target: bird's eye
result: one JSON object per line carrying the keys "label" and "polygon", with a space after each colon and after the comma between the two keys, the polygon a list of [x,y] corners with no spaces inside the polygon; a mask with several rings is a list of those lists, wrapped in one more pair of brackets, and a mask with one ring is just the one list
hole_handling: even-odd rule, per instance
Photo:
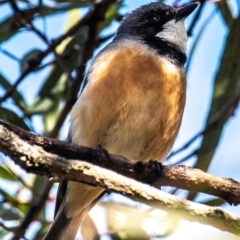
{"label": "bird's eye", "polygon": [[158,22],[160,19],[161,18],[157,15],[153,15],[151,20],[154,22]]}

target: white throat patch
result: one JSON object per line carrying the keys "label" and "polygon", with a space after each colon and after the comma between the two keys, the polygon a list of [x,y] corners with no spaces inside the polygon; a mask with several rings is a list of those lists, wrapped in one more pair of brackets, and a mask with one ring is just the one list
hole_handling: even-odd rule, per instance
{"label": "white throat patch", "polygon": [[175,19],[173,20],[172,20],[163,25],[163,30],[157,34],[156,33],[156,37],[158,37],[169,42],[173,43],[184,53],[186,53],[186,50],[187,36],[184,24],[184,19],[177,21],[177,23]]}

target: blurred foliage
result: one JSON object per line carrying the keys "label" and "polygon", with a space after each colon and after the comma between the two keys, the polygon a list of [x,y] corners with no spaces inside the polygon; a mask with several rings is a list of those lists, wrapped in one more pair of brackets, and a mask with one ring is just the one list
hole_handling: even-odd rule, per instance
{"label": "blurred foliage", "polygon": [[[240,41],[235,37],[239,35],[240,23],[240,17],[234,21],[226,39],[225,47],[223,51],[222,56],[220,61],[221,63],[217,72],[214,83],[214,90],[210,110],[207,119],[207,125],[213,118],[217,118],[217,120],[208,130],[204,135],[201,146],[197,152],[197,156],[198,158],[196,162],[195,167],[204,170],[202,171],[207,171],[215,152],[217,147],[225,124],[234,113],[239,101],[240,96],[240,57],[239,53],[237,49],[240,49]],[[194,199],[196,194],[194,193],[189,195],[189,199]],[[228,62],[231,61],[231,64]]]}
{"label": "blurred foliage", "polygon": [[[71,86],[79,69],[79,64],[86,65],[87,59],[82,62],[84,46],[89,37],[89,26],[85,25],[77,30],[74,35],[70,36],[57,47],[47,58],[42,60],[38,67],[32,69],[32,73],[24,81],[32,81],[35,85],[35,75],[43,70],[44,74],[40,84],[36,82],[38,89],[35,95],[31,94],[31,100],[26,92],[31,90],[21,91],[17,88],[11,93],[9,98],[0,105],[0,118],[5,121],[10,122],[22,128],[53,137],[60,137],[60,131],[74,102],[70,102],[69,107],[64,109],[65,104],[69,96]],[[60,15],[66,18],[66,26],[61,35],[67,32],[90,8],[94,2],[89,0],[76,0],[66,1],[62,0],[40,1],[7,1],[0,1],[0,8],[8,9],[10,13],[0,19],[0,44],[10,43],[13,38],[20,38],[29,32],[42,40],[46,37],[45,48],[36,47],[25,52],[19,61],[11,52],[10,48],[8,53],[0,47],[0,51],[8,57],[17,61],[20,70],[18,79],[25,70],[35,62],[43,50],[47,49],[53,40],[48,31],[48,24],[50,20]],[[224,105],[230,102],[239,95],[240,57],[239,53],[240,45],[239,37],[240,21],[239,16],[234,17],[227,1],[212,3],[221,11],[213,13],[221,16],[229,30],[228,36],[223,44],[223,53],[215,78],[213,96],[206,126],[210,124],[213,117],[218,118],[204,134],[201,147],[197,152],[198,157],[195,166],[207,171],[218,145],[224,126],[237,107],[233,104],[223,112]],[[0,240],[12,232],[19,231],[20,225],[36,202],[40,201],[49,186],[47,179],[37,176],[28,175],[11,164],[7,164],[7,160],[0,154],[1,165],[0,170],[0,225]],[[163,238],[176,230],[178,220],[170,220],[166,217],[152,214],[153,209],[144,209],[130,205],[108,202],[100,204],[106,211],[106,217],[109,239],[140,239]],[[109,26],[116,24],[122,16],[119,11],[128,1],[117,1],[111,4],[105,14],[105,19],[97,24],[97,35],[91,39],[94,51],[101,44],[108,40],[108,36],[112,36],[113,32],[108,35],[103,35],[103,30],[109,30]],[[33,217],[25,230],[32,229],[31,235],[28,230],[25,238],[41,239],[50,224],[48,212],[49,206],[53,204],[55,197],[50,193],[45,206]],[[16,80],[0,72],[0,93],[2,97],[8,91]],[[207,24],[200,28],[190,53],[189,64],[200,40],[204,35],[204,30]],[[218,206],[224,203],[221,199],[209,199],[205,204]],[[65,118],[58,127],[56,136],[51,133],[60,115]],[[202,7],[197,17],[203,17],[205,9]],[[93,232],[97,232],[97,228],[91,223]],[[196,194],[190,194],[189,198],[194,199]],[[37,31],[31,25],[37,26],[41,25]],[[14,10],[14,4],[18,6],[18,11]],[[148,229],[153,229],[153,225],[155,230],[150,233]],[[196,25],[199,19],[195,19]],[[33,223],[38,223],[37,227]]]}

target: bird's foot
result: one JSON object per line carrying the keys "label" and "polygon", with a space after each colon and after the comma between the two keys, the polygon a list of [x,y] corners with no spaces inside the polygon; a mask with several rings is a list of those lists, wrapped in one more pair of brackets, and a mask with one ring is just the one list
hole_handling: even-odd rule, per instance
{"label": "bird's foot", "polygon": [[152,182],[154,187],[154,182],[156,182],[156,178],[157,179],[162,175],[163,167],[162,163],[152,159],[150,160],[149,160],[148,164],[149,170],[152,174],[153,175],[149,176],[149,182]]}
{"label": "bird's foot", "polygon": [[161,176],[163,168],[162,163],[152,159],[147,163],[149,163],[149,167],[151,167],[154,173],[155,172],[158,176],[158,178],[160,174]]}
{"label": "bird's foot", "polygon": [[100,145],[99,144],[96,148],[98,159],[98,160],[101,164],[103,161],[103,155],[104,157],[105,158],[109,158],[109,155],[107,150],[105,149]]}

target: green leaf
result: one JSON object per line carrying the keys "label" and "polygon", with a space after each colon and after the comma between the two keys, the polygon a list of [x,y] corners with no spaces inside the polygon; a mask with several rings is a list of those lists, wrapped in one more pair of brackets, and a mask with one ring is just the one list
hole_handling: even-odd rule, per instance
{"label": "green leaf", "polygon": [[103,23],[101,25],[101,29],[99,30],[101,30],[109,26],[116,17],[117,14],[119,10],[122,5],[122,1],[120,1],[116,3],[111,5],[109,9],[107,11],[105,15],[105,19]]}
{"label": "green leaf", "polygon": [[0,188],[0,195],[2,195],[2,197],[3,197],[5,201],[13,203],[14,201],[14,203],[18,203],[18,200],[9,194],[4,190]]}
{"label": "green leaf", "polygon": [[24,121],[25,120],[14,112],[9,109],[2,107],[0,107],[0,118],[5,121],[11,123],[20,127],[26,130],[30,130],[30,129]]}
{"label": "green leaf", "polygon": [[14,181],[18,180],[17,177],[6,168],[2,166],[0,166],[0,178],[11,181]]}
{"label": "green leaf", "polygon": [[38,55],[38,54],[42,52],[42,51],[38,49],[34,49],[26,53],[24,57],[23,57],[20,65],[21,67],[21,71],[24,72],[29,66],[30,63],[31,65],[31,61],[35,59]]}
{"label": "green leaf", "polygon": [[[35,176],[34,183],[33,181],[32,194],[32,200],[33,202],[37,200],[42,195],[44,190],[46,189],[46,185],[47,185],[49,181],[48,178],[40,176]],[[46,222],[46,205],[41,211],[39,215],[38,216],[38,220]]]}
{"label": "green leaf", "polygon": [[9,233],[8,231],[2,228],[0,228],[0,239],[5,239],[6,235],[10,234]]}
{"label": "green leaf", "polygon": [[18,29],[12,29],[10,28],[12,20],[11,17],[6,19],[1,22],[0,23],[0,43],[1,43],[7,40],[10,40],[11,37],[15,35],[18,31]]}
{"label": "green leaf", "polygon": [[44,127],[44,132],[47,133],[53,129],[55,125],[57,119],[59,115],[60,109],[60,98],[56,99],[55,99],[53,108],[49,112],[45,113],[43,117]]}
{"label": "green leaf", "polygon": [[45,114],[53,109],[54,103],[55,105],[55,100],[50,98],[44,98],[46,99],[42,99],[41,101],[37,99],[35,103],[27,108],[25,112],[27,116],[30,116],[36,114]]}
{"label": "green leaf", "polygon": [[20,220],[21,218],[21,216],[17,210],[11,207],[7,207],[7,205],[5,204],[1,204],[0,207],[0,217],[4,219],[5,220]]}
{"label": "green leaf", "polygon": [[[23,9],[21,10],[24,15],[28,17],[28,19],[36,19],[43,16],[49,16],[57,14],[66,12],[73,9],[80,9],[78,8],[89,6],[89,3],[85,1],[81,2],[77,1],[73,4],[55,4],[53,8],[53,6],[38,6],[31,8]],[[20,28],[24,27],[23,25],[24,21],[23,23],[18,23],[16,20],[14,15],[11,15],[11,16],[7,18],[0,22],[0,43],[6,41],[7,41],[17,33],[18,33]]]}
{"label": "green leaf", "polygon": [[[51,73],[50,74],[43,85],[38,94],[38,96],[41,99],[47,96],[50,96],[53,88],[57,85],[60,78],[64,72],[64,71],[57,63],[52,69]],[[87,27],[84,27],[79,30],[69,42],[66,46],[62,53],[63,55],[72,51],[72,50],[76,44],[79,44],[79,40],[85,39],[84,38],[87,33],[86,28]],[[73,52],[70,57],[66,58],[68,59],[63,60],[63,62],[65,66],[68,70],[70,72],[76,67],[77,61],[79,55],[79,51],[73,51]]]}
{"label": "green leaf", "polygon": [[[46,79],[39,91],[39,92],[34,103],[26,109],[26,115],[39,114],[48,114],[52,111],[54,111],[59,108],[60,101],[66,97],[68,80],[67,79],[63,69],[57,64],[53,66],[51,71],[49,75]],[[86,33],[86,28],[83,26],[69,42],[64,49],[63,54],[72,51],[74,45],[79,44],[79,39],[83,39]],[[79,53],[78,51],[74,51],[67,59],[63,60],[65,67],[68,68],[69,72],[72,72],[76,65]]]}
{"label": "green leaf", "polygon": [[25,214],[28,208],[28,204],[26,203],[22,203],[16,198],[11,195],[4,190],[0,188],[0,194],[4,200],[4,201],[9,203],[17,209],[22,213]]}
{"label": "green leaf", "polygon": [[33,201],[34,201],[39,198],[40,195],[41,197],[42,191],[40,190],[44,189],[48,182],[48,178],[40,176],[35,175],[34,180],[32,188],[32,192],[33,196],[32,197]]}

